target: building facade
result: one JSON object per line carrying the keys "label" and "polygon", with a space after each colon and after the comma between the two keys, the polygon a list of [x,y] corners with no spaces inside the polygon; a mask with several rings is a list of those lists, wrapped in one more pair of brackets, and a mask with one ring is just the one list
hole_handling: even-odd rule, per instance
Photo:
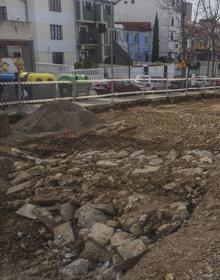
{"label": "building facade", "polygon": [[111,7],[109,1],[83,0],[75,0],[76,20],[76,36],[78,52],[77,60],[88,60],[94,63],[104,63],[106,58],[109,56],[109,47],[110,43],[109,28],[111,28],[112,21],[111,16]]}
{"label": "building facade", "polygon": [[27,2],[28,19],[32,24],[33,28],[33,32],[35,55],[35,60],[39,62],[51,63],[60,64],[68,64],[72,65],[76,62],[77,52],[75,21],[74,4],[73,0],[28,0]]}
{"label": "building facade", "polygon": [[[119,1],[115,8],[115,18],[116,22],[120,21],[127,22],[125,21],[134,22],[138,21],[143,22],[151,22],[153,28],[156,15],[158,13],[159,25],[159,39],[160,53],[160,57],[167,57],[177,58],[181,51],[180,25],[181,21],[181,16],[171,8],[172,9],[165,9],[162,0],[123,0]],[[187,18],[190,18],[190,6],[187,6]]]}
{"label": "building facade", "polygon": [[151,23],[147,22],[118,22],[115,24],[116,32],[116,38],[118,43],[128,54],[133,62],[133,64],[143,64],[143,63],[151,61],[152,49],[152,32]]}
{"label": "building facade", "polygon": [[16,57],[20,57],[24,60],[27,71],[33,70],[34,66],[34,42],[32,25],[29,21],[27,15],[27,8],[25,2],[20,0],[0,0],[0,57],[7,57],[11,58]]}
{"label": "building facade", "polygon": [[[25,59],[26,70],[33,69],[33,62],[35,61],[39,62],[62,64],[73,64],[76,62],[77,50],[75,23],[75,16],[74,2],[71,0],[0,0],[0,49],[1,55],[9,57],[14,56],[20,56]],[[31,65],[27,61],[31,61]]]}

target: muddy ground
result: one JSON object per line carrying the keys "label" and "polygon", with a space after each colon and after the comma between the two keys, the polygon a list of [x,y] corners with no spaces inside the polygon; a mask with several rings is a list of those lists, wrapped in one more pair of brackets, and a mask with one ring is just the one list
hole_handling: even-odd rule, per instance
{"label": "muddy ground", "polygon": [[[102,217],[102,223],[114,229],[114,234],[121,232],[126,233],[130,242],[140,240],[144,255],[135,267],[129,269],[127,266],[117,274],[118,279],[134,280],[139,279],[148,280],[219,279],[220,241],[219,237],[220,223],[219,167],[220,161],[220,100],[205,101],[150,107],[138,107],[103,113],[98,115],[111,125],[106,128],[91,131],[78,136],[66,134],[29,136],[13,135],[0,141],[2,147],[0,154],[1,175],[0,182],[0,246],[1,250],[0,267],[1,279],[111,279],[101,272],[127,260],[120,247],[112,245],[113,241],[110,236],[106,244],[91,249],[85,236],[81,237],[80,229],[86,229],[79,222],[79,218],[76,214],[71,220],[75,237],[73,242],[64,246],[56,243],[53,229],[48,228],[40,219],[30,219],[16,214],[17,210],[26,203],[38,205],[41,198],[53,198],[53,202],[41,205],[51,213],[58,223],[62,224],[59,211],[62,204],[70,201],[74,207],[74,212],[85,205],[93,205],[104,204],[112,207],[112,213]],[[61,272],[67,265],[81,257],[89,261],[89,267],[85,274],[70,278]],[[37,164],[23,159],[18,156],[10,156],[6,145],[26,152],[43,161]],[[17,183],[28,183],[27,187],[17,192],[7,194],[8,190]],[[25,176],[18,180],[20,172]]]}

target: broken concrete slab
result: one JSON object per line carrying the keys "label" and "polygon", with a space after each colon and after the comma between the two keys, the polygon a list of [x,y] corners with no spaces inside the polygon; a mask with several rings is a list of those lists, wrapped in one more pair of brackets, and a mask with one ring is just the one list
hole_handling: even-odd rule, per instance
{"label": "broken concrete slab", "polygon": [[145,252],[146,251],[146,247],[144,243],[140,239],[136,239],[136,240],[129,242],[126,243],[118,247],[117,246],[117,251],[123,259],[123,260],[127,260],[131,258],[135,257]]}
{"label": "broken concrete slab", "polygon": [[132,173],[132,175],[136,176],[143,175],[147,175],[151,173],[153,173],[159,171],[160,167],[161,166],[147,166],[144,168],[139,168],[135,169]]}
{"label": "broken concrete slab", "polygon": [[114,229],[103,224],[97,223],[92,226],[91,231],[87,238],[91,240],[92,240],[100,245],[104,246],[109,242],[111,238],[114,233]]}
{"label": "broken concrete slab", "polygon": [[70,243],[75,241],[75,238],[74,233],[72,228],[72,224],[71,222],[67,222],[65,223],[55,227],[53,230],[54,234],[54,243],[57,245],[64,246]]}
{"label": "broken concrete slab", "polygon": [[11,182],[12,185],[17,185],[24,182],[28,181],[32,176],[30,173],[23,171],[24,172],[19,172],[19,173]]}
{"label": "broken concrete slab", "polygon": [[75,211],[75,209],[74,205],[70,202],[67,202],[61,205],[60,214],[62,218],[63,221],[66,222],[71,221],[73,219]]}
{"label": "broken concrete slab", "polygon": [[36,206],[28,203],[24,205],[16,211],[16,215],[17,214],[21,216],[35,220],[37,219],[37,216],[35,212],[36,210]]}
{"label": "broken concrete slab", "polygon": [[22,183],[15,186],[11,187],[7,190],[6,194],[12,194],[16,192],[21,191],[27,188],[31,187],[32,184],[31,181],[27,181],[27,182]]}
{"label": "broken concrete slab", "polygon": [[56,222],[54,218],[50,212],[46,209],[44,208],[36,207],[35,209],[35,213],[37,217],[37,219],[41,222],[50,230],[51,230],[56,226]]}
{"label": "broken concrete slab", "polygon": [[126,243],[133,241],[132,235],[126,232],[118,232],[114,234],[111,239],[111,245],[112,247],[116,247],[124,245]]}

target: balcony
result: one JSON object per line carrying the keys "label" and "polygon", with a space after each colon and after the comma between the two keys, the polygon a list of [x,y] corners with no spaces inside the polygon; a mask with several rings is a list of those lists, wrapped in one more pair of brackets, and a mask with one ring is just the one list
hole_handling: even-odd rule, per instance
{"label": "balcony", "polygon": [[98,41],[96,37],[95,39],[95,36],[91,34],[92,35],[85,33],[87,32],[79,32],[79,44],[82,45],[97,45]]}
{"label": "balcony", "polygon": [[1,36],[0,40],[32,40],[32,26],[30,22],[14,21],[0,21],[0,32]]}

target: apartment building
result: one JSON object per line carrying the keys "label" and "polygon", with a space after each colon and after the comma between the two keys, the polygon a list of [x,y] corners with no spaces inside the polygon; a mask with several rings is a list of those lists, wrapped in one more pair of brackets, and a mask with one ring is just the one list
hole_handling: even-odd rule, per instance
{"label": "apartment building", "polygon": [[[144,22],[149,21],[153,27],[154,24],[156,13],[158,14],[159,23],[160,57],[178,57],[181,51],[180,34],[180,22],[181,20],[180,15],[172,10],[164,9],[163,2],[162,0],[122,0],[118,2],[115,8],[115,21],[122,22],[138,22],[136,21]],[[192,8],[189,3],[187,6],[187,19],[191,18],[190,11],[192,14]]]}
{"label": "apartment building", "polygon": [[0,52],[2,56],[12,57],[19,56],[24,58],[26,67],[27,70],[35,68],[33,62],[37,61],[49,63],[64,64],[73,64],[76,62],[77,54],[76,29],[75,24],[75,17],[74,0],[0,0]]}
{"label": "apartment building", "polygon": [[27,2],[28,19],[32,24],[33,28],[33,32],[35,55],[35,60],[42,62],[60,64],[69,64],[73,65],[76,61],[77,53],[77,46],[76,39],[74,0],[28,0]]}
{"label": "apartment building", "polygon": [[33,70],[34,66],[34,40],[33,35],[32,24],[28,20],[27,13],[27,9],[25,1],[19,0],[0,0],[0,57],[23,57],[27,71]]}

